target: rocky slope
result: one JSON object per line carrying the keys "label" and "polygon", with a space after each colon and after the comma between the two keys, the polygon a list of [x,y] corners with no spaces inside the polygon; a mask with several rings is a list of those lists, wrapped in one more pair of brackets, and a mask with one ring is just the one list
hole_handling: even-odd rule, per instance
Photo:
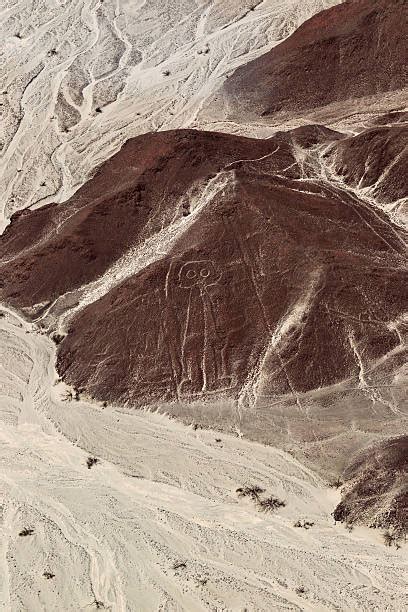
{"label": "rocky slope", "polygon": [[236,122],[253,119],[280,124],[289,119],[300,118],[311,121],[324,118],[326,124],[345,119],[350,114],[363,116],[371,111],[377,114],[380,108],[396,111],[404,109],[406,102],[408,51],[404,34],[407,24],[407,6],[405,0],[350,0],[317,14],[307,21],[290,37],[276,48],[239,68],[226,82],[216,97],[225,102],[227,117]]}
{"label": "rocky slope", "polygon": [[365,523],[377,528],[390,528],[396,544],[408,531],[408,435],[388,440],[361,453],[347,467],[344,473],[345,485],[345,493],[341,502],[337,507],[334,513],[335,520],[346,521],[350,524]]}
{"label": "rocky slope", "polygon": [[406,177],[408,173],[408,126],[406,114],[402,113],[399,119],[395,123],[386,115],[377,119],[391,122],[380,127],[368,127],[355,136],[350,136],[328,148],[322,153],[323,163],[328,165],[334,179],[340,181],[365,198],[370,200],[373,205],[381,207],[398,223],[406,224],[408,210]]}
{"label": "rocky slope", "polygon": [[404,231],[366,202],[315,173],[311,155],[317,147],[339,147],[350,140],[344,134],[313,125],[260,140],[191,131],[166,132],[136,138],[101,167],[93,179],[65,204],[18,213],[1,240],[2,300],[21,309],[51,331],[66,335],[59,346],[57,366],[65,381],[93,398],[123,405],[157,407],[187,420],[231,430],[236,428],[249,437],[290,448],[324,472],[335,474],[344,466],[347,456],[383,432],[398,433],[406,413],[403,407],[403,366],[406,355],[404,316],[407,281]]}

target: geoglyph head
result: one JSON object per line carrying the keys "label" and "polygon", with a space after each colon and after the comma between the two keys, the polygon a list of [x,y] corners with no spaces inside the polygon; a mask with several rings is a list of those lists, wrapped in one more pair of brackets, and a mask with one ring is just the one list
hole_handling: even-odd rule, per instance
{"label": "geoglyph head", "polygon": [[200,286],[204,287],[216,284],[221,277],[221,272],[218,271],[213,261],[209,260],[201,260],[197,261],[191,261],[184,263],[179,272],[179,286],[183,288],[191,288],[195,286]]}

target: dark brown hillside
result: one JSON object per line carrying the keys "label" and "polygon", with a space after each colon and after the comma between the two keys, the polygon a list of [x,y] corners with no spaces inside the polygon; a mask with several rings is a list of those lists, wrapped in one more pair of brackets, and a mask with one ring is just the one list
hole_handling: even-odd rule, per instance
{"label": "dark brown hillside", "polygon": [[334,512],[334,519],[351,523],[363,523],[374,527],[393,528],[397,534],[403,535],[408,532],[408,436],[401,437],[388,440],[364,451],[354,458],[345,471],[344,476],[346,483],[343,499]]}
{"label": "dark brown hillside", "polygon": [[398,124],[394,126],[368,129],[356,136],[344,138],[329,149],[326,155],[327,161],[332,161],[336,173],[340,175],[347,184],[355,187],[372,189],[372,194],[379,202],[387,204],[399,200],[408,196],[407,178],[408,174],[408,126]]}
{"label": "dark brown hillside", "polygon": [[76,316],[60,349],[58,367],[67,382],[85,389],[98,398],[140,405],[180,399],[211,398],[221,395],[237,399],[249,377],[253,379],[257,394],[263,397],[293,396],[361,376],[361,366],[370,372],[371,364],[399,346],[399,335],[388,323],[401,317],[406,301],[407,276],[403,264],[403,235],[386,218],[355,198],[313,182],[278,176],[267,158],[253,163],[237,163],[232,186],[215,195],[180,237],[170,252],[121,284]]}
{"label": "dark brown hillside", "polygon": [[[193,131],[180,131],[145,135],[130,141],[98,170],[94,177],[67,202],[60,205],[50,205],[37,210],[26,210],[15,215],[0,241],[0,282],[2,299],[19,307],[33,307],[38,304],[37,311],[59,296],[97,278],[131,247],[136,247],[160,230],[190,214],[190,204],[195,201],[194,189],[202,189],[200,181],[207,180],[221,168],[237,159],[259,157],[271,153],[278,146],[272,141],[262,141],[218,134]],[[289,145],[281,143],[278,161],[282,165],[290,165],[294,161]]]}
{"label": "dark brown hillside", "polygon": [[[330,406],[338,400],[315,400],[313,395],[340,385],[368,398],[353,409],[361,422],[366,422],[365,401],[370,406],[371,389],[380,383],[393,389],[392,377],[404,361],[402,317],[407,301],[404,233],[380,211],[317,178],[310,178],[296,160],[300,151],[311,152],[322,146],[342,147],[345,136],[321,126],[307,126],[263,140],[192,131],[161,133],[140,137],[126,144],[67,204],[18,214],[0,241],[2,284],[0,298],[38,317],[57,296],[69,296],[45,322],[53,324],[56,316],[82,300],[82,284],[97,280],[132,247],[132,256],[121,264],[124,280],[112,281],[70,320],[67,338],[59,345],[58,368],[65,380],[96,398],[136,406],[178,401],[237,402],[253,411],[260,405],[265,419],[271,405],[294,405],[299,414],[290,416],[292,425],[299,419],[297,438],[312,436],[304,405],[325,406],[314,426],[313,436],[342,432],[349,422],[341,407],[337,420]],[[140,258],[146,239],[155,236],[156,245],[145,265]],[[381,393],[376,399],[385,418],[395,419],[392,400],[382,404]],[[265,427],[261,439],[270,440],[276,432]],[[140,261],[136,273],[126,267]]]}
{"label": "dark brown hillside", "polygon": [[358,99],[397,91],[407,87],[408,46],[407,42],[408,18],[408,6],[405,0],[351,0],[321,12],[307,21],[286,40],[266,54],[239,68],[226,82],[219,95],[226,98],[230,116],[233,120],[242,121],[246,118],[302,116],[303,111],[311,111],[333,103],[354,100],[353,112],[363,112],[365,108],[356,106]]}

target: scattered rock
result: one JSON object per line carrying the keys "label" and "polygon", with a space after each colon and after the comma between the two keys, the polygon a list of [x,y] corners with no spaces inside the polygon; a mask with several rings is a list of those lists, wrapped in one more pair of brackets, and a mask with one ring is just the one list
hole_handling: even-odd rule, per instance
{"label": "scattered rock", "polygon": [[299,528],[303,528],[307,530],[308,529],[314,526],[315,523],[311,521],[305,520],[299,520],[294,523],[294,527]]}

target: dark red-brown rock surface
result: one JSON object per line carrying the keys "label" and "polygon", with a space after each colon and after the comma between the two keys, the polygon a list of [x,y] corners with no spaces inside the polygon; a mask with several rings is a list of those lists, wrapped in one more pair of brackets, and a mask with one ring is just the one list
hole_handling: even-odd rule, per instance
{"label": "dark red-brown rock surface", "polygon": [[329,149],[325,155],[326,160],[333,164],[333,168],[346,184],[364,190],[369,190],[371,196],[381,203],[390,204],[407,197],[408,193],[407,179],[408,173],[408,124],[388,126],[363,130],[360,134],[342,139]]}
{"label": "dark red-brown rock surface", "polygon": [[[34,307],[34,312],[38,312],[58,297],[96,279],[129,248],[136,247],[175,220],[189,215],[188,190],[202,180],[207,180],[222,167],[236,159],[268,155],[276,146],[273,142],[247,139],[214,133],[206,135],[196,131],[180,131],[145,135],[127,142],[121,150],[98,170],[92,180],[83,186],[69,201],[59,205],[49,205],[37,210],[26,210],[15,214],[0,241],[0,282],[2,298],[19,307]],[[286,152],[281,151],[280,162],[289,164],[294,161],[287,145]]]}
{"label": "dark red-brown rock surface", "polygon": [[358,455],[344,471],[345,487],[345,493],[342,501],[337,507],[334,513],[334,519],[351,523],[365,523],[373,527],[392,528],[400,535],[408,533],[408,435],[397,438],[391,439],[368,449]]}
{"label": "dark red-brown rock surface", "polygon": [[170,252],[113,289],[106,295],[80,312],[71,323],[68,336],[59,352],[59,368],[66,380],[91,392],[94,396],[139,405],[185,398],[212,397],[219,392],[237,397],[250,376],[257,376],[259,393],[267,396],[294,395],[328,386],[359,375],[359,357],[371,364],[399,346],[398,334],[387,325],[400,317],[404,307],[404,286],[408,278],[402,264],[404,249],[401,231],[391,225],[384,215],[374,212],[362,202],[311,181],[306,182],[276,174],[269,158],[252,163],[236,163],[231,185],[214,196],[181,235]]}
{"label": "dark red-brown rock surface", "polygon": [[[261,141],[191,130],[142,136],[126,144],[68,203],[18,214],[0,241],[2,283],[0,298],[53,327],[60,315],[79,305],[67,321],[67,335],[58,348],[58,369],[65,381],[97,398],[131,406],[173,406],[201,403],[197,419],[210,424],[215,418],[222,427],[231,418],[231,410],[238,410],[241,426],[254,438],[282,443],[327,440],[341,435],[351,421],[377,435],[385,424],[392,429],[401,386],[393,380],[405,361],[403,313],[406,306],[408,282],[403,231],[378,210],[317,176],[311,179],[298,159],[300,150],[311,151],[325,143],[340,147],[345,136],[320,126],[308,126]],[[82,302],[86,285],[108,277],[100,292]],[[313,445],[308,448],[312,461],[316,449]],[[59,311],[51,304],[61,297]]]}
{"label": "dark red-brown rock surface", "polygon": [[363,113],[365,109],[357,100],[401,90],[407,87],[408,77],[408,49],[406,38],[408,8],[405,0],[353,0],[345,2],[313,16],[285,41],[264,55],[241,67],[226,81],[218,97],[226,97],[229,117],[239,122],[245,118],[301,116],[306,112],[332,104],[352,100],[353,104],[350,112]]}

